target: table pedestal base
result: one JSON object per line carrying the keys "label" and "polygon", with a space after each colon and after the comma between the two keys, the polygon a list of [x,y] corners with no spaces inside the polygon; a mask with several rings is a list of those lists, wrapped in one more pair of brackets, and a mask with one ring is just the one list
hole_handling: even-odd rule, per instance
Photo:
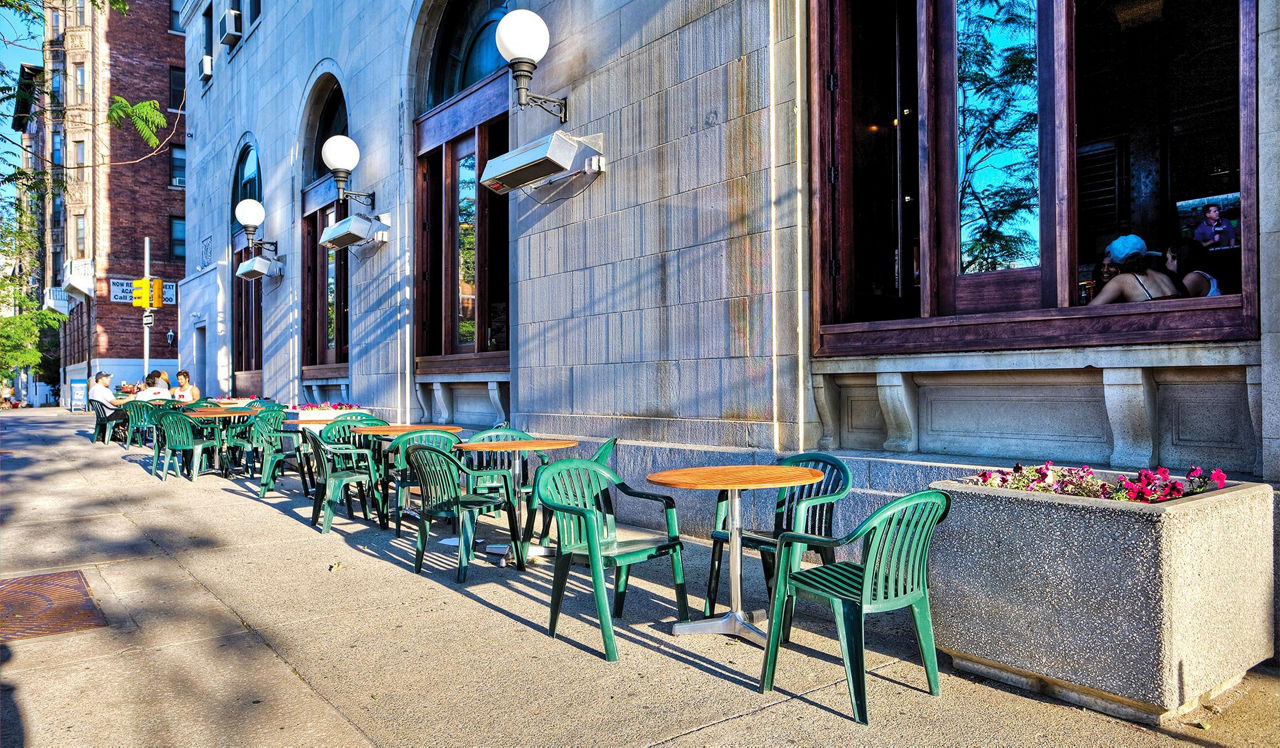
{"label": "table pedestal base", "polygon": [[721,616],[692,622],[676,623],[673,627],[673,635],[719,634],[736,636],[764,648],[767,642],[767,635],[751,623],[742,612],[731,611]]}

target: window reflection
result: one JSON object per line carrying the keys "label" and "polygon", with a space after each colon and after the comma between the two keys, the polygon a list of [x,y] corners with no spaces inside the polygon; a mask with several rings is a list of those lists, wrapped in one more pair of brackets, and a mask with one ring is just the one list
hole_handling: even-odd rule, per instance
{"label": "window reflection", "polygon": [[472,153],[458,160],[456,173],[457,193],[457,227],[456,254],[457,282],[455,302],[456,315],[455,324],[455,346],[460,351],[473,351],[476,340],[476,204],[477,192],[476,155]]}
{"label": "window reflection", "polygon": [[1037,112],[1036,0],[956,0],[957,121],[960,270],[966,273],[1039,266],[1039,126]]}
{"label": "window reflection", "polygon": [[[333,349],[337,347],[336,333],[337,317],[337,252],[331,249],[327,251],[326,262],[326,348]],[[330,208],[324,212],[324,225],[321,230],[333,225],[336,221],[335,208]]]}

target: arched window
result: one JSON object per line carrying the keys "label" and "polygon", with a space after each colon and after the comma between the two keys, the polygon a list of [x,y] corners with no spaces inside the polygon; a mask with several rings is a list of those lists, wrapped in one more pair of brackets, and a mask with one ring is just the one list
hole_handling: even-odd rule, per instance
{"label": "arched window", "polygon": [[238,395],[262,395],[262,338],[261,281],[249,281],[234,275],[235,269],[244,261],[258,255],[258,250],[249,248],[244,230],[234,217],[234,207],[243,199],[262,200],[262,187],[258,156],[252,144],[241,149],[233,174],[231,216],[233,257],[231,268],[232,309],[233,391]]}
{"label": "arched window", "polygon": [[497,23],[508,12],[502,0],[454,1],[445,11],[436,40],[431,70],[428,106],[432,107],[445,101],[505,67],[505,62],[497,50],[495,39]]}
{"label": "arched window", "polygon": [[420,218],[415,250],[415,362],[418,373],[445,372],[464,366],[468,372],[508,369],[509,292],[508,199],[482,187],[478,181],[488,159],[508,151],[508,76],[494,74],[506,68],[494,42],[497,23],[507,11],[503,3],[454,0],[446,10],[433,47],[427,111],[415,123]]}
{"label": "arched window", "polygon": [[336,189],[321,156],[323,144],[332,136],[348,134],[348,115],[343,91],[334,77],[322,77],[312,101],[319,102],[311,111],[309,133],[311,164],[310,183],[302,195],[303,229],[302,350],[303,380],[345,378],[349,352],[348,273],[347,252],[329,249],[319,245],[319,239],[326,228],[347,217],[347,205],[336,201]]}

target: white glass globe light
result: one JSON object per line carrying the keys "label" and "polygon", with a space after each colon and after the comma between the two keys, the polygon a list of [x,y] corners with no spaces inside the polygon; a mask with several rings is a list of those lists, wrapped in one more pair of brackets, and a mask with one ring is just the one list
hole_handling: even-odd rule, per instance
{"label": "white glass globe light", "polygon": [[322,147],[321,157],[326,166],[331,170],[344,170],[348,172],[352,171],[359,162],[360,156],[359,149],[355,141],[344,135],[334,135],[326,140]]}
{"label": "white glass globe light", "polygon": [[496,43],[500,53],[508,62],[518,59],[528,59],[536,64],[544,57],[549,47],[550,39],[548,27],[540,16],[530,10],[518,9],[506,14],[500,21],[496,30]]}
{"label": "white glass globe light", "polygon": [[262,225],[265,219],[265,210],[262,204],[256,200],[250,198],[241,200],[234,208],[234,213],[236,220],[243,226],[256,228]]}

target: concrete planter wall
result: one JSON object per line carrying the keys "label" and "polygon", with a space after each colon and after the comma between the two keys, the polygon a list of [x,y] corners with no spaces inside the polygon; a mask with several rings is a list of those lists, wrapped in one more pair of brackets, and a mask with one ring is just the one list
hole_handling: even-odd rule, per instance
{"label": "concrete planter wall", "polygon": [[931,485],[952,495],[951,513],[935,534],[930,559],[931,599],[938,646],[952,656],[956,667],[1128,719],[1156,724],[1195,706],[1199,700],[1234,684],[1250,668],[1274,654],[1273,489],[1268,485],[1247,483],[1161,504],[1095,500],[983,487],[954,481],[938,481]]}

